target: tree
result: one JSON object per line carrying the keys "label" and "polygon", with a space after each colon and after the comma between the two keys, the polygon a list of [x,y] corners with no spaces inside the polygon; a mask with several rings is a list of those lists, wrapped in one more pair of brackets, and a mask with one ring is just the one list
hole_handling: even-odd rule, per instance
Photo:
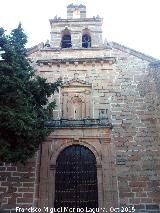
{"label": "tree", "polygon": [[48,98],[57,91],[59,86],[61,85],[61,81],[59,80],[53,83],[47,83],[46,79],[36,76],[35,72],[28,61],[26,56],[27,50],[25,46],[27,42],[27,38],[20,23],[19,26],[10,33],[10,35],[6,35],[4,29],[0,27],[0,49],[5,52],[2,55],[2,60],[0,62],[0,115],[1,119],[0,124],[0,161],[9,162],[25,162],[28,158],[32,157],[38,148],[40,143],[43,141],[52,130],[45,127],[45,123],[52,117],[50,113],[56,104],[55,101],[49,103]]}

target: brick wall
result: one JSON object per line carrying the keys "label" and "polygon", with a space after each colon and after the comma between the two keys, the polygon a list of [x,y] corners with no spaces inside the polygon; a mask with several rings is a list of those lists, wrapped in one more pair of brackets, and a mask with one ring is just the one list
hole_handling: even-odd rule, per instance
{"label": "brick wall", "polygon": [[149,79],[153,79],[155,83],[155,95],[156,93],[155,98],[155,116],[154,114],[156,121],[159,134],[159,141],[160,139],[160,61],[157,61],[150,64],[150,70]]}
{"label": "brick wall", "polygon": [[15,212],[16,207],[24,208],[28,208],[32,206],[36,206],[37,204],[37,193],[38,187],[37,189],[38,177],[39,160],[38,152],[35,157],[27,162],[26,165],[19,164],[15,165],[11,164],[6,164],[4,163],[0,165],[0,213],[11,213]]}

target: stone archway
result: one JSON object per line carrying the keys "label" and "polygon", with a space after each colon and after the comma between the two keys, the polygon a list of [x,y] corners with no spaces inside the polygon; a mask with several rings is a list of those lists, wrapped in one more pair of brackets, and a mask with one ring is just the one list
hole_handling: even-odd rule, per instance
{"label": "stone archway", "polygon": [[100,154],[95,147],[86,140],[82,140],[70,139],[68,140],[64,143],[59,146],[54,150],[53,149],[50,157],[50,164],[51,168],[52,166],[54,167],[56,166],[56,162],[59,155],[63,150],[70,146],[75,145],[80,145],[85,147],[89,149],[94,155],[96,159],[96,164],[98,168],[99,166],[100,168],[101,164]]}
{"label": "stone archway", "polygon": [[74,145],[78,145],[83,146],[87,148],[94,154],[96,161],[97,178],[98,198],[98,207],[101,208],[111,206],[117,206],[117,200],[118,202],[117,193],[117,187],[115,177],[115,170],[114,166],[112,162],[112,154],[110,140],[110,128],[93,128],[95,127],[89,128],[61,128],[63,127],[57,129],[52,133],[48,139],[42,146],[41,160],[40,171],[39,196],[39,207],[42,208],[45,206],[52,208],[54,207],[55,193],[56,162],[60,153],[68,147]]}
{"label": "stone archway", "polygon": [[82,146],[89,150],[94,155],[96,164],[95,163],[96,168],[97,180],[97,184],[98,202],[98,207],[103,207],[103,177],[102,166],[100,156],[100,152],[99,154],[95,147],[86,141],[76,141],[72,140],[70,141],[69,141],[60,146],[59,147],[54,153],[52,153],[50,161],[50,178],[49,197],[49,206],[53,207],[53,205],[55,198],[55,194],[56,188],[55,190],[56,172],[56,163],[59,155],[67,148],[73,146]]}
{"label": "stone archway", "polygon": [[55,194],[54,207],[56,208],[65,207],[78,209],[76,208],[84,208],[82,209],[91,208],[98,208],[98,195],[96,159],[93,153],[87,148],[81,145],[71,145],[60,152],[56,162],[55,186]]}

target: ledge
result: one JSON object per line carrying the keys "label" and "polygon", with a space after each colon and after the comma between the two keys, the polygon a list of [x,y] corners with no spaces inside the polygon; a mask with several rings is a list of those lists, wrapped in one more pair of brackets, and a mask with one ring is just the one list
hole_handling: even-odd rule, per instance
{"label": "ledge", "polygon": [[93,62],[106,61],[110,63],[115,63],[115,61],[116,61],[114,57],[97,57],[89,58],[85,57],[83,58],[67,58],[47,59],[37,60],[37,63],[40,64],[40,63],[45,64],[51,63],[53,64],[60,63],[73,62],[71,63],[78,62]]}
{"label": "ledge", "polygon": [[104,19],[99,17],[87,18],[75,18],[63,19],[59,17],[60,18],[49,19],[50,25],[52,25],[54,23],[64,23],[79,22],[101,22],[102,25],[103,20]]}
{"label": "ledge", "polygon": [[51,120],[46,123],[46,127],[53,128],[51,127],[58,128],[87,128],[85,127],[90,128],[100,128],[105,127],[112,128],[112,124],[109,122],[108,118],[94,119],[89,119],[85,118],[87,119],[82,119],[78,120],[74,119],[63,119],[55,120]]}

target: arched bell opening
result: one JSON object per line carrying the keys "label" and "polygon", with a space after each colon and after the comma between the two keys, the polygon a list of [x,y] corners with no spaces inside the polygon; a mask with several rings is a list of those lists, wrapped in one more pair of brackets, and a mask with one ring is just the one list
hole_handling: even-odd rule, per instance
{"label": "arched bell opening", "polygon": [[86,29],[82,31],[82,47],[85,48],[90,48],[91,46],[91,40],[90,31],[87,29]]}
{"label": "arched bell opening", "polygon": [[62,32],[61,47],[62,48],[71,48],[72,46],[71,38],[71,34],[69,30],[67,29],[66,29]]}

